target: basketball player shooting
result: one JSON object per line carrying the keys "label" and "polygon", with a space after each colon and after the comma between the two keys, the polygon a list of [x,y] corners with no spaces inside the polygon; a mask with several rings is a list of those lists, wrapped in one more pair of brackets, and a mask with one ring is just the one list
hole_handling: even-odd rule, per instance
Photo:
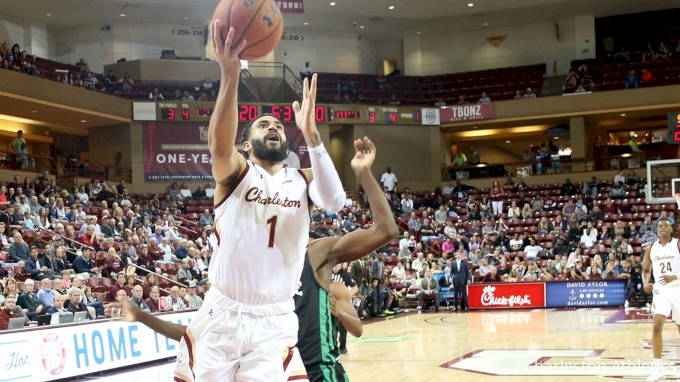
{"label": "basketball player shooting", "polygon": [[[661,363],[661,358],[663,347],[662,331],[666,320],[672,312],[680,333],[680,325],[677,321],[680,317],[680,280],[678,276],[680,271],[680,242],[672,236],[673,227],[669,220],[663,218],[659,220],[657,228],[658,240],[646,249],[643,261],[643,280],[644,288],[647,293],[653,293],[653,301],[651,311],[653,318],[653,333],[652,337],[653,353],[653,372],[645,381],[652,382],[665,379],[665,375]],[[651,272],[656,283],[650,283]],[[680,378],[680,371],[676,377]]]}
{"label": "basketball player shooting", "polygon": [[[331,272],[335,264],[356,260],[380,248],[398,235],[398,230],[389,206],[380,187],[369,171],[375,157],[375,147],[369,139],[355,141],[357,152],[352,162],[352,167],[366,192],[374,219],[374,224],[370,229],[354,231],[342,237],[323,238],[311,242],[308,249],[300,282],[299,290],[295,297],[296,313],[301,324],[299,330],[297,346],[299,350],[310,382],[328,382],[349,380],[338,359],[339,355],[336,342],[338,321],[342,323],[353,336],[360,337],[363,331],[362,324],[351,302],[348,290],[339,282],[331,283]],[[185,326],[161,320],[153,315],[143,311],[130,303],[111,303],[107,305],[105,314],[110,317],[122,316],[127,322],[141,322],[153,330],[169,338],[180,341],[186,330]],[[301,380],[298,368],[290,367],[285,371],[288,380]]]}
{"label": "basketball player shooting", "polygon": [[221,68],[221,83],[215,109],[210,121],[208,143],[213,163],[212,169],[215,182],[215,231],[209,277],[213,285],[209,295],[182,338],[175,377],[183,381],[285,381],[283,362],[292,358],[293,365],[299,361],[299,353],[293,348],[297,341],[298,322],[293,297],[297,291],[309,235],[310,207],[309,200],[323,209],[336,213],[344,206],[346,196],[339,177],[318,133],[314,117],[317,77],[304,81],[302,102],[293,104],[297,126],[304,135],[310,155],[311,170],[300,170],[284,167],[288,145],[283,124],[273,115],[261,115],[243,129],[240,146],[247,158],[240,154],[234,146],[237,130],[237,96],[241,65],[239,57],[248,42],[244,41],[232,48],[235,31],[231,27],[226,37],[222,38],[220,20],[215,20],[210,27],[214,51]]}

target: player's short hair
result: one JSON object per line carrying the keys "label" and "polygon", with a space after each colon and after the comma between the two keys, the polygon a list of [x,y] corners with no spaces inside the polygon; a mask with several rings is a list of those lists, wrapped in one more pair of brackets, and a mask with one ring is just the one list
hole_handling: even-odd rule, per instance
{"label": "player's short hair", "polygon": [[276,119],[280,122],[280,120],[274,115],[270,113],[263,113],[259,115],[254,119],[254,120],[245,125],[241,135],[241,140],[240,144],[242,145],[242,144],[250,139],[252,131],[252,127],[255,121],[256,121],[263,117],[268,116],[272,117]]}
{"label": "player's short hair", "polygon": [[666,221],[670,224],[672,225],[672,222],[666,217],[660,217],[657,222],[657,224],[662,221]]}

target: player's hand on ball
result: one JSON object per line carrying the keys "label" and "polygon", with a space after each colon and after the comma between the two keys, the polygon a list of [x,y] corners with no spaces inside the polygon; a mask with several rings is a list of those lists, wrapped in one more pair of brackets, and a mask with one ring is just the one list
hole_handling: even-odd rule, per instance
{"label": "player's hand on ball", "polygon": [[355,155],[351,162],[352,169],[356,172],[366,171],[370,171],[371,166],[374,162],[376,153],[376,149],[372,141],[366,137],[365,136],[363,140],[355,140],[354,144],[356,151]]}
{"label": "player's hand on ball", "polygon": [[105,310],[105,316],[107,317],[116,318],[121,317],[124,321],[131,322],[137,322],[137,313],[142,311],[129,301],[125,301],[124,303],[107,303]]}
{"label": "player's hand on ball", "polygon": [[331,312],[334,316],[339,317],[341,310],[338,304],[337,300],[333,295],[329,294],[329,302],[331,310]]}
{"label": "player's hand on ball", "polygon": [[651,293],[653,289],[653,283],[648,283],[644,285],[644,289],[646,293]]}
{"label": "player's hand on ball", "polygon": [[218,20],[213,20],[211,23],[211,28],[210,30],[212,42],[215,55],[221,67],[223,74],[232,75],[239,75],[241,67],[240,56],[247,44],[246,40],[242,39],[238,46],[232,48],[235,32],[234,28],[230,28],[225,40],[221,34],[222,26],[223,24]]}

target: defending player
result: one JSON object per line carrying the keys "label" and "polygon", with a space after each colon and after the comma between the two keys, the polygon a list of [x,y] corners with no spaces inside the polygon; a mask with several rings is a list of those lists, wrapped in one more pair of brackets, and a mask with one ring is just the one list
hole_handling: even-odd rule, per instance
{"label": "defending player", "polygon": [[209,277],[213,285],[209,295],[182,338],[175,377],[183,381],[285,381],[283,361],[297,355],[293,348],[297,340],[298,323],[293,300],[304,263],[304,254],[308,239],[310,213],[308,200],[331,212],[337,212],[343,207],[346,196],[336,170],[319,137],[314,116],[317,77],[303,84],[303,101],[293,103],[297,125],[305,137],[312,165],[311,171],[286,168],[283,163],[287,156],[288,144],[283,124],[273,115],[260,116],[242,131],[241,148],[247,155],[247,160],[234,146],[237,129],[237,98],[240,68],[239,56],[245,45],[244,41],[232,50],[233,27],[224,41],[219,32],[221,23],[216,20],[212,26],[213,46],[222,71],[221,85],[210,125],[208,143],[213,163],[212,171],[216,182],[215,195],[215,232]]}
{"label": "defending player", "polygon": [[[663,345],[662,334],[664,323],[672,312],[677,324],[680,317],[680,280],[678,276],[680,269],[680,243],[677,238],[672,237],[673,227],[669,220],[663,218],[658,221],[657,233],[659,239],[646,249],[643,261],[643,278],[644,288],[647,293],[653,292],[653,301],[651,311],[653,318],[653,334],[652,339],[654,363],[652,374],[646,379],[651,382],[666,379],[661,364],[661,358]],[[656,283],[650,283],[650,272],[652,272]],[[680,372],[677,377],[680,377]]]}
{"label": "defending player", "polygon": [[[300,289],[295,297],[297,314],[300,321],[299,340],[297,346],[301,354],[309,380],[329,382],[349,380],[338,360],[339,355],[336,342],[338,319],[356,338],[362,335],[362,324],[351,302],[348,290],[339,282],[331,283],[331,272],[335,264],[356,260],[381,247],[397,236],[398,231],[388,204],[378,184],[369,171],[375,157],[375,149],[370,139],[354,142],[358,152],[352,162],[352,166],[364,189],[371,205],[375,223],[370,229],[355,231],[341,238],[337,237],[314,240],[309,245],[300,282]],[[161,320],[129,304],[109,303],[106,310],[106,316],[115,316],[122,314],[125,320],[132,322],[138,321],[169,338],[179,340],[184,333],[186,327]],[[298,380],[296,373],[299,369],[298,365],[287,369],[287,380]],[[122,311],[116,311],[122,307]]]}

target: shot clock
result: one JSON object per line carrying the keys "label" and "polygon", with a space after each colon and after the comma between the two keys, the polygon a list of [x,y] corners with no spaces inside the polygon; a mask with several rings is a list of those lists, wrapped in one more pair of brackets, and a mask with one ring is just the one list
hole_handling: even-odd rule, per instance
{"label": "shot clock", "polygon": [[668,127],[668,140],[667,138],[669,144],[680,144],[680,112],[671,112],[667,114]]}

